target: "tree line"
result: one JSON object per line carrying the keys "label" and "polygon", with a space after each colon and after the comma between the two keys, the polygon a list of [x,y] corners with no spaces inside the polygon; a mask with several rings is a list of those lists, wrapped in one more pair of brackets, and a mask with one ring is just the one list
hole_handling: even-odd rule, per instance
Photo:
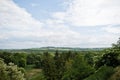
{"label": "tree line", "polygon": [[[26,79],[25,72],[25,67],[28,65],[34,65],[34,68],[38,68],[42,70],[42,72],[43,76],[42,76],[41,80],[119,80],[120,78],[120,56],[120,38],[115,45],[114,43],[111,48],[106,49],[102,51],[97,52],[93,51],[79,52],[71,51],[59,53],[61,52],[57,51],[54,53],[50,53],[47,51],[43,53],[16,53],[4,52],[0,52],[0,76],[0,80],[24,80]],[[6,77],[3,77],[4,76]]]}

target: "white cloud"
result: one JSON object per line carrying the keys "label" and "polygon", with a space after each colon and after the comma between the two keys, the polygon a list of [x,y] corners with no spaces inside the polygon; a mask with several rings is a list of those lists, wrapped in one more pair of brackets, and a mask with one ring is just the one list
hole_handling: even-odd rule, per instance
{"label": "white cloud", "polygon": [[32,28],[37,27],[41,28],[42,24],[40,21],[38,21],[31,16],[33,15],[30,14],[23,8],[18,7],[12,0],[1,0],[0,3],[0,27],[5,27],[3,28],[7,27],[8,28],[9,26],[10,29],[25,30]]}
{"label": "white cloud", "polygon": [[[120,20],[119,21],[120,18],[118,13],[120,10],[118,10],[119,5],[118,4],[116,1],[110,0],[110,2],[101,0],[73,0],[68,1],[70,2],[65,12],[56,12],[51,15],[52,19],[48,19],[43,22],[40,21],[35,19],[34,17],[23,8],[20,7],[11,0],[0,0],[0,43],[0,48],[24,48],[31,47],[50,46],[60,46],[79,47],[99,47],[108,46],[118,38],[118,36],[113,34],[112,35],[107,33],[105,34],[91,34],[93,35],[87,34],[87,35],[77,31],[71,29],[71,27],[78,26],[86,26],[88,27],[97,25],[116,24],[118,24]],[[118,27],[112,28],[114,27],[108,27],[103,29],[104,30],[107,32],[120,32]],[[107,7],[104,10],[103,6]]]}
{"label": "white cloud", "polygon": [[[120,11],[120,1],[118,0],[68,0],[69,2],[65,12],[61,12],[63,16],[64,13],[64,20],[65,18],[66,22],[71,23],[71,25],[76,26],[92,26],[101,25],[116,24],[120,24],[120,13],[119,15]],[[59,11],[59,16],[61,15]],[[59,17],[57,16],[56,16],[57,18]],[[60,16],[59,18],[61,18]]]}
{"label": "white cloud", "polygon": [[120,25],[118,26],[112,26],[104,27],[103,30],[107,31],[107,32],[116,34],[120,34]]}
{"label": "white cloud", "polygon": [[[15,46],[14,43],[16,44],[16,48],[20,43],[24,42],[23,43],[27,42],[26,43],[21,45],[26,46],[27,43],[27,47],[30,46],[32,47],[31,44],[35,43],[35,44],[39,42],[39,45],[42,46],[54,45],[58,46],[63,45],[64,47],[64,44],[68,45],[72,40],[76,38],[75,36],[79,34],[71,30],[66,26],[59,21],[55,20],[49,20],[45,22],[47,23],[43,23],[39,21],[32,17],[33,16],[29,13],[23,8],[21,8],[17,5],[11,0],[3,0],[1,1],[0,2],[0,34],[2,34],[3,34],[3,36],[1,35],[0,40],[0,42],[2,46],[0,46],[1,48],[5,47],[6,48],[11,48]],[[74,38],[72,39],[70,41],[70,38]],[[8,38],[5,38],[6,37]]]}
{"label": "white cloud", "polygon": [[53,12],[53,16],[52,14],[53,18],[63,20],[65,19],[65,15],[67,15],[63,12],[55,12],[54,14]]}

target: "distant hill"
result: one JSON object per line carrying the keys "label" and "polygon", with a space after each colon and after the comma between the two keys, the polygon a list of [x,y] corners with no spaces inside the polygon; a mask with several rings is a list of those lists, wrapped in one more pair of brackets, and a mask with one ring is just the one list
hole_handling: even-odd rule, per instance
{"label": "distant hill", "polygon": [[29,53],[42,53],[46,51],[50,52],[61,51],[61,52],[66,51],[100,51],[106,48],[78,48],[64,47],[40,47],[42,48],[37,48],[23,49],[1,49],[0,51],[4,51],[16,53],[14,52],[18,52],[22,53],[20,52]]}

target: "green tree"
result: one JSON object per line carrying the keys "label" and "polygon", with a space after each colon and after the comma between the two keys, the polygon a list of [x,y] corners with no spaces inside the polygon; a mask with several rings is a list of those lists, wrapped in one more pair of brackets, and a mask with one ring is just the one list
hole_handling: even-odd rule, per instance
{"label": "green tree", "polygon": [[20,67],[25,67],[26,65],[26,54],[24,53],[13,53],[13,61],[12,62]]}
{"label": "green tree", "polygon": [[34,63],[36,68],[42,68],[42,56],[40,55],[36,55],[35,58],[35,62]]}
{"label": "green tree", "polygon": [[24,72],[23,74],[20,69],[15,65],[13,63],[9,63],[9,65],[7,65],[3,62],[4,61],[0,59],[0,80],[25,80],[24,76]]}
{"label": "green tree", "polygon": [[95,66],[97,67],[95,68],[98,68],[104,65],[115,67],[119,65],[120,65],[120,38],[115,45],[114,43],[112,47],[112,48],[106,50],[105,53],[106,54],[102,54],[104,55],[97,61],[96,62]]}
{"label": "green tree", "polygon": [[120,37],[116,44],[112,44],[112,48],[115,49],[116,49],[120,50]]}
{"label": "green tree", "polygon": [[107,53],[102,56],[100,60],[96,62],[96,68],[98,68],[104,65],[115,67],[119,65],[119,57],[118,59],[119,53],[115,53],[111,52],[109,53]]}
{"label": "green tree", "polygon": [[1,52],[0,54],[0,58],[4,59],[4,62],[8,64],[9,63],[13,61],[13,55],[9,52]]}
{"label": "green tree", "polygon": [[49,80],[56,80],[56,76],[55,69],[56,71],[55,67],[54,63],[55,64],[53,57],[47,52],[43,54],[43,60],[42,64],[43,68],[42,66],[43,71],[43,75],[44,74],[46,79]]}
{"label": "green tree", "polygon": [[86,80],[108,80],[108,79],[114,72],[114,68],[112,67],[107,66],[103,66],[101,67],[93,74],[88,77],[89,78],[83,79]]}
{"label": "green tree", "polygon": [[94,60],[93,57],[94,57],[93,53],[89,52],[87,53],[85,53],[84,58],[87,63],[91,66],[95,65],[94,64]]}
{"label": "green tree", "polygon": [[61,80],[64,74],[65,68],[65,61],[62,55],[63,54],[58,53],[58,52],[57,50],[54,57],[54,61],[55,65],[54,63],[55,68],[56,78],[56,80]]}
{"label": "green tree", "polygon": [[79,55],[78,56],[77,55],[73,61],[72,62],[72,66],[71,63],[67,66],[70,66],[71,64],[71,67],[68,67],[69,69],[68,68],[64,75],[63,80],[82,80],[87,77],[94,72],[94,69],[90,66],[88,65],[86,61],[85,61],[83,56]]}

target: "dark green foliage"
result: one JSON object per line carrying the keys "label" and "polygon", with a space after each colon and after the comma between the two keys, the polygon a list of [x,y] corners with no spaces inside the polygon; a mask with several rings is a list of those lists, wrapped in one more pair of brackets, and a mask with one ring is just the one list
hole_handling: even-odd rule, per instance
{"label": "dark green foliage", "polygon": [[113,68],[114,69],[113,67],[103,66],[97,70],[94,74],[83,80],[107,80],[114,72]]}
{"label": "dark green foliage", "polygon": [[116,67],[114,70],[114,74],[111,75],[108,80],[120,80],[120,66]]}
{"label": "dark green foliage", "polygon": [[118,56],[120,55],[118,53],[114,53],[110,52],[111,53],[104,54],[101,59],[97,62],[96,63],[96,68],[100,68],[98,67],[105,65],[115,67],[119,65],[120,64],[119,61]]}
{"label": "dark green foliage", "polygon": [[56,79],[57,80],[61,80],[62,76],[64,75],[65,67],[65,61],[63,57],[64,56],[61,56],[58,52],[57,50],[54,57],[54,59],[55,65],[54,63],[55,67]]}
{"label": "dark green foliage", "polygon": [[119,65],[120,65],[120,57],[119,59],[120,53],[120,40],[118,40],[118,42],[112,46],[112,48],[106,50],[105,53],[107,53],[103,55],[96,63],[96,68],[98,68],[104,65],[115,67]]}
{"label": "dark green foliage", "polygon": [[30,65],[35,63],[36,59],[35,58],[36,54],[31,54],[33,53],[27,55],[27,64]]}
{"label": "dark green foliage", "polygon": [[[87,77],[94,72],[94,69],[87,64],[84,60],[83,56],[79,55],[78,56],[77,55],[73,61],[72,60],[71,67],[68,67],[69,69],[68,68],[64,75],[63,80],[82,80]],[[67,65],[70,66],[70,65],[71,64]]]}
{"label": "dark green foliage", "polygon": [[62,53],[62,54],[57,51],[56,52],[54,56],[53,56],[48,53],[44,53],[42,65],[43,66],[43,70],[44,74],[47,79],[48,80],[62,80],[62,76],[63,77],[66,70],[65,65],[66,65],[66,61],[68,61],[70,59],[74,58],[76,54],[75,54],[71,52],[70,51],[66,53]]}
{"label": "dark green foliage", "polygon": [[36,55],[34,59],[36,60],[34,60],[35,62],[35,67],[38,68],[42,68],[42,60],[41,55]]}
{"label": "dark green foliage", "polygon": [[28,54],[27,57],[27,64],[30,65],[35,65],[35,68],[42,68],[42,54],[39,54],[35,53],[37,54],[33,53],[35,54],[31,53],[33,54]]}
{"label": "dark green foliage", "polygon": [[8,64],[8,63],[13,61],[13,55],[11,53],[7,52],[1,52],[0,54],[0,58],[4,59],[4,62]]}
{"label": "dark green foliage", "polygon": [[44,52],[43,59],[43,65],[42,63],[43,67],[42,70],[43,68],[43,72],[47,80],[55,80],[56,78],[55,67],[54,63],[55,64],[53,59],[51,55],[50,54],[46,52],[45,54]]}
{"label": "dark green foliage", "polygon": [[84,57],[85,61],[91,66],[95,65],[94,64],[94,58],[93,60],[94,56],[93,53],[89,52],[85,54]]}
{"label": "dark green foliage", "polygon": [[7,52],[4,52],[0,53],[0,58],[3,58],[5,63],[7,63],[7,64],[11,62],[12,62],[20,67],[25,67],[26,65],[26,54],[24,53],[11,53]]}
{"label": "dark green foliage", "polygon": [[13,56],[13,61],[11,61],[20,67],[25,67],[26,65],[26,54],[24,53],[14,53]]}

